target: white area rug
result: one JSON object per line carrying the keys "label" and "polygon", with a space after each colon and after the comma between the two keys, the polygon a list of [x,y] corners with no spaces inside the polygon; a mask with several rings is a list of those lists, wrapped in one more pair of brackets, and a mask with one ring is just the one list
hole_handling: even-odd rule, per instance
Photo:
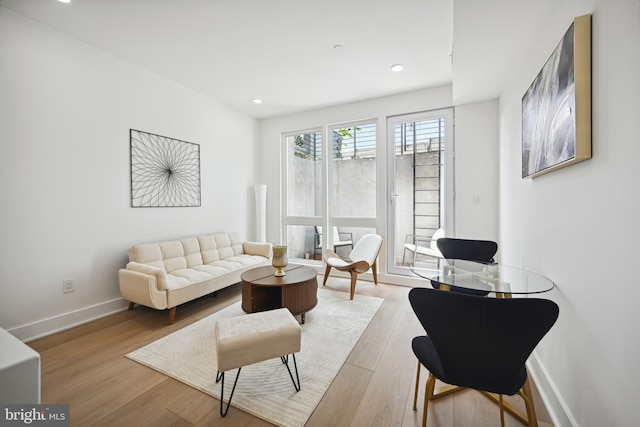
{"label": "white area rug", "polygon": [[[302,348],[296,357],[302,389],[296,393],[286,368],[279,358],[244,367],[241,372],[231,405],[279,426],[303,426],[310,416],[375,314],[383,299],[356,294],[353,301],[349,300],[349,294],[320,288],[318,292],[318,304],[313,310],[307,313],[305,323],[302,327]],[[129,358],[161,372],[219,399],[221,383],[216,384],[217,363],[215,350],[214,325],[219,318],[244,315],[239,302],[214,314],[128,354]],[[228,399],[237,370],[228,371],[225,381],[225,400]],[[291,370],[293,365],[290,357]]]}

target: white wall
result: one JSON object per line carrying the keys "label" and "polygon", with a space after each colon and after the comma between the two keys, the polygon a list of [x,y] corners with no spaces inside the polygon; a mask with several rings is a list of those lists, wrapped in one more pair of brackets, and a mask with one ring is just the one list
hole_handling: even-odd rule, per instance
{"label": "white wall", "polygon": [[498,217],[497,213],[498,199],[498,103],[497,99],[488,101],[455,106],[455,182],[456,194],[455,211],[456,215],[455,232],[456,236],[463,238],[493,240],[498,241]]}
{"label": "white wall", "polygon": [[[255,238],[253,186],[258,177],[258,121],[85,44],[0,7],[0,237],[0,325],[25,340],[125,307],[118,289],[117,272],[127,261],[126,250],[133,244],[221,231],[238,231],[248,238]],[[193,208],[130,208],[129,128],[141,130],[200,144],[202,206]],[[62,294],[62,279],[75,277],[77,290],[69,294]]]}
{"label": "white wall", "polygon": [[[640,289],[635,271],[639,251],[640,227],[638,178],[640,98],[640,3],[636,0],[563,0],[550,10],[548,23],[540,32],[536,46],[529,47],[530,59],[509,81],[500,99],[500,238],[502,261],[544,274],[556,282],[556,289],[548,295],[560,305],[560,316],[558,322],[537,348],[536,354],[543,393],[548,394],[558,426],[629,426],[638,424],[640,407],[637,403],[637,385],[640,381],[640,333],[636,331],[640,320]],[[520,179],[521,133],[521,97],[575,17],[592,12],[593,159],[532,179]]]}

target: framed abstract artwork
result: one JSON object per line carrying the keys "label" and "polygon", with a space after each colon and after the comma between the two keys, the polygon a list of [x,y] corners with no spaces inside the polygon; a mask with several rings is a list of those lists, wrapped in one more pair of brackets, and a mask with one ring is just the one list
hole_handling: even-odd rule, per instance
{"label": "framed abstract artwork", "polygon": [[197,207],[201,205],[200,158],[200,145],[137,130],[130,129],[131,203],[131,207]]}
{"label": "framed abstract artwork", "polygon": [[584,15],[576,18],[546,63],[522,98],[522,177],[534,177],[591,158],[591,15]]}

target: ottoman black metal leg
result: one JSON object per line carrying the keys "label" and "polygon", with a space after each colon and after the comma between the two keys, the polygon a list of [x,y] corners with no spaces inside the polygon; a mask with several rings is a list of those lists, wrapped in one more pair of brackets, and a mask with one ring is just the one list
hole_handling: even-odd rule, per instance
{"label": "ottoman black metal leg", "polygon": [[225,417],[228,412],[229,408],[235,389],[239,376],[241,369],[242,368],[238,368],[238,370],[230,396],[225,408],[223,411],[224,397],[224,384],[225,372],[218,371],[216,377],[216,383],[222,381],[221,387],[220,408],[220,413],[222,417]]}
{"label": "ottoman black metal leg", "polygon": [[[293,376],[288,363],[288,355],[284,356],[281,356],[281,360],[286,366],[293,383],[294,387],[297,392],[301,389],[300,383],[295,356],[295,354],[292,354],[293,358],[294,366],[296,375],[296,379],[294,380]],[[296,382],[297,379],[297,384]]]}

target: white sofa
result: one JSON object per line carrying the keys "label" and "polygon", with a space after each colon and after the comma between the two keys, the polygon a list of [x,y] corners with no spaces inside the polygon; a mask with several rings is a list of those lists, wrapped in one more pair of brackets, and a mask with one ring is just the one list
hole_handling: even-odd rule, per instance
{"label": "white sofa", "polygon": [[271,243],[243,242],[236,232],[193,237],[180,240],[137,245],[128,250],[129,261],[125,268],[119,270],[119,284],[121,293],[125,299],[129,301],[129,310],[133,309],[135,303],[160,310],[169,309],[169,325],[175,321],[176,306],[239,282],[241,273],[251,268],[269,264],[272,253]]}

